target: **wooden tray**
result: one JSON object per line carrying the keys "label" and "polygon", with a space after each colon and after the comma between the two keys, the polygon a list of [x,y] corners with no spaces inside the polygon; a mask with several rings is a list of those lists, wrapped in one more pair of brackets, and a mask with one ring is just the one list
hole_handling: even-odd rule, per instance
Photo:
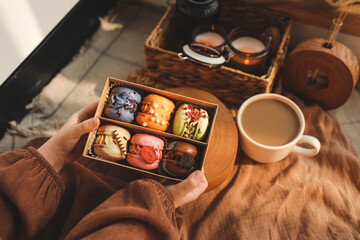
{"label": "wooden tray", "polygon": [[[218,108],[217,115],[208,148],[203,167],[205,175],[209,184],[206,191],[209,191],[222,183],[230,174],[236,158],[238,149],[238,130],[234,120],[229,110],[218,98],[206,91],[197,89],[184,87],[185,88],[169,88],[164,90],[205,101],[218,104]],[[119,167],[113,168],[109,168],[108,163],[99,161],[87,161],[86,165],[90,168],[102,173],[111,178],[119,178],[126,182],[130,182],[140,178],[148,177],[139,172],[135,173],[129,171],[125,168]],[[146,82],[144,77],[139,77],[139,79],[131,79],[132,82],[143,84],[153,85],[153,82]],[[165,179],[159,179],[160,182],[164,184],[175,184],[171,180]],[[136,74],[136,76],[144,76],[141,74]]]}

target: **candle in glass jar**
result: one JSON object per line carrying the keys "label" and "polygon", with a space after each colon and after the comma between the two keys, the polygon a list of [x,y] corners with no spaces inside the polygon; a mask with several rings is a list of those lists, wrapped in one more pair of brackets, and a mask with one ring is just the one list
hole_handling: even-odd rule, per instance
{"label": "candle in glass jar", "polygon": [[219,34],[215,32],[213,32],[207,31],[209,32],[205,32],[198,34],[195,38],[195,42],[204,44],[213,47],[215,47],[219,46],[224,43],[225,39]]}
{"label": "candle in glass jar", "polygon": [[246,36],[244,36],[236,39],[231,43],[234,48],[242,52],[249,53],[255,53],[263,51],[265,49],[265,45],[259,40],[255,38]]}

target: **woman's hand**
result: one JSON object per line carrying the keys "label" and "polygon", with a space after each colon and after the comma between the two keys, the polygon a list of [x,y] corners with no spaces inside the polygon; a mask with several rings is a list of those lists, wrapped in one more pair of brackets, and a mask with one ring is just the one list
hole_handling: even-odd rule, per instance
{"label": "woman's hand", "polygon": [[206,189],[208,185],[208,183],[202,171],[198,170],[190,174],[186,179],[179,183],[172,185],[165,186],[167,189],[172,195],[174,199],[175,207],[176,208],[177,208],[188,203],[197,199]]}
{"label": "woman's hand", "polygon": [[[61,171],[65,164],[72,162],[81,156],[83,149],[85,139],[83,135],[97,129],[100,123],[99,119],[91,116],[94,115],[98,101],[91,104],[86,106],[78,112],[72,115],[58,132],[38,149],[38,150],[53,167],[57,172]],[[165,186],[173,197],[176,208],[197,199],[206,189],[208,185],[208,183],[203,173],[199,170],[192,172],[184,181],[177,184]]]}
{"label": "woman's hand", "polygon": [[96,130],[100,123],[100,119],[93,117],[97,106],[98,102],[95,102],[91,104],[86,106],[76,113],[71,116],[58,132],[38,149],[38,150],[44,157],[53,167],[57,171],[55,172],[60,172],[66,163],[70,163],[77,159],[81,155],[83,148],[85,139],[83,135],[92,131]]}

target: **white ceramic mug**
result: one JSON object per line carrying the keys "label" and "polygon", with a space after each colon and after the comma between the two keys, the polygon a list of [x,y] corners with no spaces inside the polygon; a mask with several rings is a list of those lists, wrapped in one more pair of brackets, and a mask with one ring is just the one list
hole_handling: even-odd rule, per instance
{"label": "white ceramic mug", "polygon": [[[251,97],[244,102],[239,109],[237,116],[237,123],[240,134],[240,144],[245,154],[254,160],[263,163],[270,163],[279,161],[283,159],[288,156],[291,152],[295,152],[298,154],[306,156],[315,156],[320,150],[321,145],[318,139],[312,136],[304,135],[305,124],[305,120],[302,112],[298,106],[294,102],[287,98],[283,96],[278,94],[268,93],[262,93]],[[297,116],[299,120],[300,124],[300,129],[296,137],[291,141],[283,145],[277,146],[270,146],[259,143],[255,141],[246,134],[241,123],[241,118],[244,111],[250,103],[258,100],[262,100],[267,99],[276,100],[280,101],[286,104],[293,109]],[[311,148],[304,148],[297,145],[305,143],[311,146]]]}

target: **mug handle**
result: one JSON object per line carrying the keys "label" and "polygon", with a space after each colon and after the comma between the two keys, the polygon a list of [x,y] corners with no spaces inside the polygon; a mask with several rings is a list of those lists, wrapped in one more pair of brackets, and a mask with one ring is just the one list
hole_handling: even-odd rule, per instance
{"label": "mug handle", "polygon": [[293,149],[293,152],[295,152],[304,156],[308,156],[309,157],[317,155],[320,150],[321,146],[319,140],[314,137],[306,135],[303,135],[297,143],[298,144],[305,143],[310,145],[314,148],[304,148],[299,146],[295,146]]}

